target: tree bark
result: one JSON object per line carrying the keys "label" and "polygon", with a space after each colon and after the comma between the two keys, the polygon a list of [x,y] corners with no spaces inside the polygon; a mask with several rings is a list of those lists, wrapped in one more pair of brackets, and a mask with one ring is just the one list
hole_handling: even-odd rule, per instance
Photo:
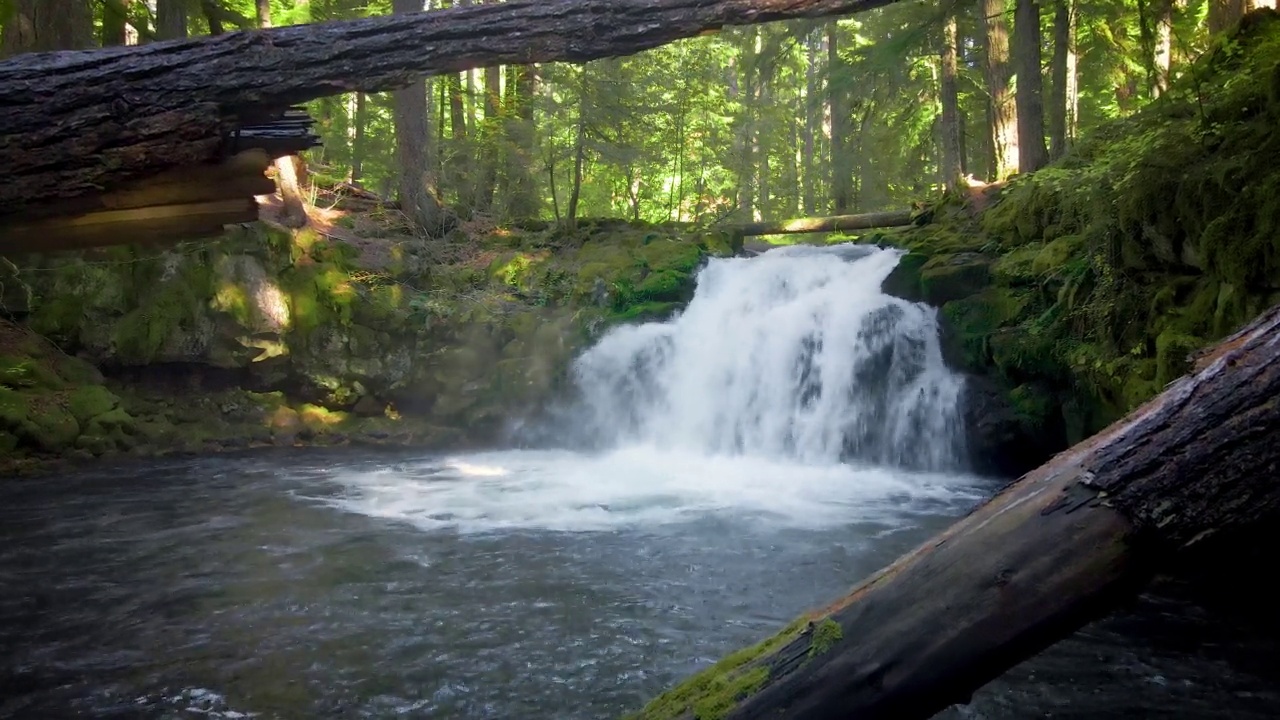
{"label": "tree bark", "polygon": [[961,146],[961,128],[958,95],[958,65],[957,22],[953,9],[945,17],[942,36],[940,88],[941,116],[940,122],[941,170],[945,187],[955,189],[961,183],[963,174],[963,158]]}
{"label": "tree bark", "polygon": [[1168,90],[1171,77],[1172,63],[1172,41],[1175,0],[1155,0],[1155,42],[1153,62],[1154,75],[1153,94],[1156,98],[1162,95]]}
{"label": "tree bark", "polygon": [[1005,7],[1004,0],[982,0],[980,6],[983,20],[985,56],[985,72],[989,101],[990,132],[994,151],[993,180],[1003,180],[1019,168],[1019,151],[1015,103],[1009,88],[1011,74],[1009,66],[1009,42],[1007,26],[1004,19]]}
{"label": "tree bark", "polygon": [[93,16],[88,0],[14,0],[0,42],[0,55],[6,56],[32,52],[41,52],[90,48],[93,44]]}
{"label": "tree bark", "polygon": [[353,118],[352,157],[351,161],[350,180],[353,184],[361,181],[363,177],[363,166],[366,142],[367,100],[366,94],[358,91],[355,95]]}
{"label": "tree bark", "polygon": [[156,25],[156,37],[161,40],[175,40],[187,37],[187,17],[189,0],[157,0]]}
{"label": "tree bark", "polygon": [[747,223],[731,229],[734,234],[747,236],[828,232],[904,226],[912,224],[913,216],[911,211],[905,210],[834,216],[799,218],[780,221],[768,221]]}
{"label": "tree bark", "polygon": [[858,585],[849,595],[820,611],[808,614],[756,648],[736,654],[655,700],[636,717],[645,720],[702,716],[711,712],[724,719],[923,720],[953,704],[966,702],[974,690],[1138,592],[1159,564],[1210,537],[1248,536],[1280,518],[1280,484],[1273,481],[1280,457],[1280,310],[1277,306],[1197,360],[1195,371],[1125,418],[1031,472],[942,533]]}
{"label": "tree bark", "polygon": [[537,91],[537,71],[532,65],[514,65],[509,68],[508,88],[504,100],[508,107],[506,113],[506,129],[508,148],[506,159],[506,190],[507,214],[514,219],[529,219],[537,216],[540,204],[532,171],[535,148],[535,124],[533,98]]}
{"label": "tree bark", "polygon": [[103,13],[100,39],[102,47],[125,45],[128,41],[128,13],[132,0],[118,0],[118,2],[108,2],[103,4]]}
{"label": "tree bark", "polygon": [[839,55],[838,24],[833,22],[828,25],[827,33],[828,91],[831,118],[830,163],[832,175],[832,211],[837,214],[848,212],[852,204],[852,164],[847,151],[850,135],[851,110],[848,101],[849,95],[847,85],[849,81],[843,61]]}
{"label": "tree bark", "polygon": [[1074,139],[1076,111],[1078,100],[1077,58],[1075,40],[1076,6],[1075,0],[1055,0],[1053,55],[1051,61],[1052,92],[1050,98],[1050,108],[1047,114],[1050,140],[1050,159],[1057,159],[1066,153]]}
{"label": "tree bark", "polygon": [[[394,92],[393,104],[398,172],[397,195],[401,211],[430,236],[440,236],[444,227],[443,212],[432,170],[434,164],[429,155],[430,132],[425,80],[418,79]],[[422,0],[392,0],[393,13],[408,14],[420,11],[423,6]]]}
{"label": "tree bark", "polygon": [[470,67],[558,60],[580,61],[635,52],[725,26],[856,11],[886,4],[889,0],[565,0],[557,3],[515,2],[248,32],[231,32],[218,37],[93,51],[78,55],[16,57],[0,62],[0,92],[6,97],[6,111],[0,115],[0,165],[7,171],[0,180],[0,209],[18,213],[28,204],[76,195],[180,165],[217,159],[227,138],[246,117],[257,116],[316,98],[358,90],[376,92],[401,87],[415,77],[460,71]]}
{"label": "tree bark", "polygon": [[588,70],[585,66],[581,71],[578,108],[574,150],[574,163],[571,189],[567,207],[567,227],[571,232],[576,230],[578,215],[578,211],[585,159],[586,111],[588,88],[587,76]]}
{"label": "tree bark", "polygon": [[1216,34],[1232,28],[1243,16],[1246,10],[1248,0],[1210,0],[1208,11],[1206,18],[1209,34]]}
{"label": "tree bark", "polygon": [[1044,166],[1047,161],[1047,151],[1045,145],[1041,53],[1040,14],[1038,0],[1016,0],[1015,11],[1015,61],[1017,76],[1016,107],[1018,136],[1018,172],[1032,172]]}
{"label": "tree bark", "polygon": [[805,42],[806,66],[806,80],[803,109],[805,118],[801,166],[802,188],[802,209],[804,213],[811,214],[817,211],[815,180],[818,175],[816,161],[816,139],[820,131],[821,118],[820,87],[818,68],[818,50],[821,43],[818,30],[814,30],[807,35]]}

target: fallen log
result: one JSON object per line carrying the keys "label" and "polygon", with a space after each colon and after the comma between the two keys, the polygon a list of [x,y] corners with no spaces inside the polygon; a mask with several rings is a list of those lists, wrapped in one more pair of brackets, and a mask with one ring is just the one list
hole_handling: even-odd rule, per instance
{"label": "fallen log", "polygon": [[0,62],[0,95],[5,98],[0,120],[0,214],[19,213],[37,204],[115,188],[119,183],[177,167],[197,165],[218,159],[233,133],[247,122],[274,116],[292,104],[351,91],[377,92],[401,87],[416,77],[493,65],[585,60],[630,54],[727,26],[855,12],[889,4],[892,0],[526,0],[367,19],[227,33],[219,36],[81,51],[19,55]]}
{"label": "fallen log", "polygon": [[832,216],[799,218],[780,221],[748,223],[733,229],[735,233],[742,236],[750,236],[844,231],[907,226],[912,224],[914,219],[912,211],[906,210]]}
{"label": "fallen log", "polygon": [[772,639],[731,656],[661,696],[633,717],[649,720],[668,718],[913,720],[929,718],[949,705],[966,702],[974,690],[1136,593],[1161,563],[1214,535],[1251,532],[1280,514],[1280,305],[1200,357],[1193,372],[1120,421],[1026,475],[954,525],[867,580],[829,608],[804,616]]}

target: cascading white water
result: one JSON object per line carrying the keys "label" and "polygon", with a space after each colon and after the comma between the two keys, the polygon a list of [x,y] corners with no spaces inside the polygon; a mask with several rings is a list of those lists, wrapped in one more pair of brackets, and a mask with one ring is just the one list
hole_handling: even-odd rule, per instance
{"label": "cascading white water", "polygon": [[935,310],[881,293],[881,284],[897,264],[901,252],[866,246],[848,245],[826,248],[799,246],[776,249],[755,258],[714,259],[699,275],[696,293],[684,312],[670,321],[615,328],[578,359],[573,370],[581,396],[581,423],[597,446],[615,447],[637,444],[715,454],[748,455],[820,464],[849,460],[927,470],[955,469],[962,463],[963,445],[959,399],[962,382],[942,361]]}

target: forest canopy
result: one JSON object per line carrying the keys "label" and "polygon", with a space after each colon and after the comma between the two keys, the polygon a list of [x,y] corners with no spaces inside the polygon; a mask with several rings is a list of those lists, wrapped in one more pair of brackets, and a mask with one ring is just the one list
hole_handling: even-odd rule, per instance
{"label": "forest canopy", "polygon": [[[1065,154],[1082,131],[1135,111],[1157,97],[1209,42],[1253,5],[1223,0],[949,0],[942,2],[901,2],[853,16],[732,28],[634,55],[584,63],[494,67],[430,78],[393,93],[336,95],[309,103],[324,145],[306,158],[310,175],[325,182],[347,182],[400,202],[427,231],[440,225],[440,213],[502,221],[612,216],[649,221],[752,220],[901,208],[947,184],[1001,180]],[[449,0],[8,0],[0,4],[3,53],[130,44],[271,26],[339,20],[450,7]]]}

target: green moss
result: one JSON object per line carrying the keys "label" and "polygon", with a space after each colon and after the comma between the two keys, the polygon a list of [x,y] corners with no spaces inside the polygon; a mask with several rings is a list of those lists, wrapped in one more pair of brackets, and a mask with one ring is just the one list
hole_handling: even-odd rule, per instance
{"label": "green moss", "polygon": [[80,427],[76,420],[51,393],[21,392],[0,388],[0,429],[15,435],[25,445],[38,448],[47,452],[56,452],[69,447],[80,433]]}
{"label": "green moss", "polygon": [[0,387],[16,388],[37,388],[56,389],[66,386],[63,381],[45,361],[26,355],[0,355]]}
{"label": "green moss", "polygon": [[844,638],[841,626],[829,617],[820,623],[814,628],[808,657],[813,657],[827,652],[837,643]]}
{"label": "green moss", "polygon": [[808,619],[800,618],[776,635],[754,646],[740,650],[727,656],[711,667],[696,674],[681,684],[657,697],[638,713],[628,716],[633,720],[673,720],[687,716],[691,711],[697,720],[714,720],[725,717],[739,701],[759,690],[768,680],[768,667],[752,664],[800,637]]}
{"label": "green moss", "polygon": [[1181,334],[1171,329],[1163,332],[1156,338],[1155,381],[1160,386],[1166,385],[1186,373],[1190,367],[1189,356],[1194,352],[1204,346],[1205,342],[1200,338]]}
{"label": "green moss", "polygon": [[929,260],[929,256],[923,253],[915,252],[909,252],[901,257],[898,263],[882,285],[882,291],[887,294],[914,302],[923,299],[924,295],[921,285],[921,270]]}
{"label": "green moss", "polygon": [[991,260],[976,253],[958,253],[960,254],[934,256],[922,266],[920,273],[920,286],[924,299],[931,304],[938,305],[964,298],[979,292],[989,284],[991,276]]}
{"label": "green moss", "polygon": [[67,408],[70,412],[82,426],[88,423],[91,419],[115,409],[119,404],[121,400],[112,392],[101,386],[83,386],[71,390],[66,397]]}

